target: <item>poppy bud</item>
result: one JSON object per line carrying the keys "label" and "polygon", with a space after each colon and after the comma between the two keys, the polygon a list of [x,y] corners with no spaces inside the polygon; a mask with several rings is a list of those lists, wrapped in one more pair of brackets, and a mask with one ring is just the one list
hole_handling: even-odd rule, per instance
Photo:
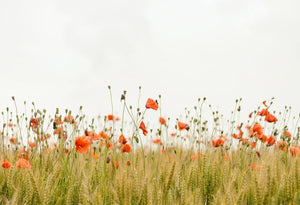
{"label": "poppy bud", "polygon": [[121,101],[124,100],[125,100],[125,95],[123,93],[121,96]]}
{"label": "poppy bud", "polygon": [[108,156],[106,160],[106,163],[110,163],[110,159],[111,160],[109,156]]}
{"label": "poppy bud", "polygon": [[188,124],[186,124],[185,127],[186,130],[188,131],[190,128]]}

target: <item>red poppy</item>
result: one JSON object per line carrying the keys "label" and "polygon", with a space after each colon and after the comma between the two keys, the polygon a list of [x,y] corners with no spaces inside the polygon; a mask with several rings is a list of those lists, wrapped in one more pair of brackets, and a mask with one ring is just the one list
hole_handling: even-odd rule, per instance
{"label": "red poppy", "polygon": [[74,117],[71,115],[69,115],[65,117],[64,120],[66,122],[73,123],[73,121]]}
{"label": "red poppy", "polygon": [[12,123],[8,123],[8,127],[13,127],[15,125]]}
{"label": "red poppy", "polygon": [[107,120],[112,121],[110,120],[114,120],[114,115],[109,114],[108,116],[107,114]]}
{"label": "red poppy", "polygon": [[11,167],[11,163],[6,159],[5,158],[2,162],[2,167],[8,169]]}
{"label": "red poppy", "polygon": [[248,139],[242,138],[242,145],[245,145],[250,146],[250,141]]}
{"label": "red poppy", "polygon": [[290,146],[289,150],[292,156],[296,157],[299,153],[300,155],[300,147],[298,146],[299,147],[291,146]]}
{"label": "red poppy", "polygon": [[254,132],[255,132],[260,135],[263,134],[263,129],[260,124],[256,123],[257,124],[254,124],[252,129],[253,131]]}
{"label": "red poppy", "polygon": [[139,128],[143,131],[144,136],[146,136],[148,132],[146,129],[144,122],[142,121],[140,124]]}
{"label": "red poppy", "polygon": [[119,138],[118,142],[124,144],[128,143],[127,142],[127,141],[123,134],[119,136]]}
{"label": "red poppy", "polygon": [[257,113],[257,115],[262,116],[267,116],[268,114],[268,110],[264,109],[263,109]]}
{"label": "red poppy", "polygon": [[158,105],[157,102],[150,98],[148,98],[148,99],[145,106],[147,109],[151,109],[156,110],[158,109]]}
{"label": "red poppy", "polygon": [[171,133],[171,137],[175,137],[176,133]]}
{"label": "red poppy", "polygon": [[18,168],[22,168],[26,169],[31,168],[32,165],[31,165],[27,159],[20,158],[16,163],[16,167]]}
{"label": "red poppy", "polygon": [[87,131],[87,133],[86,133],[88,137],[92,140],[100,140],[100,134],[99,136],[96,132],[92,131]]}
{"label": "red poppy", "polygon": [[59,136],[59,134],[62,135],[63,135],[63,131],[64,132],[62,128],[60,127],[56,127],[56,128],[53,133],[53,135],[54,135],[58,134]]}
{"label": "red poppy", "polygon": [[118,169],[119,167],[119,162],[117,161],[115,161],[115,168]]}
{"label": "red poppy", "polygon": [[287,147],[287,143],[284,141],[277,141],[276,145],[276,149],[281,149],[281,151],[285,152]]}
{"label": "red poppy", "polygon": [[87,140],[89,139],[85,136],[80,136],[82,137],[77,137],[75,141],[76,148],[76,152],[77,151],[81,153],[87,153],[89,148],[91,144],[90,140]]}
{"label": "red poppy", "polygon": [[267,141],[267,144],[270,146],[274,145],[276,141],[272,136],[270,136]]}
{"label": "red poppy", "polygon": [[109,135],[106,133],[100,132],[99,134],[100,138],[102,138],[106,140],[110,139],[109,138]]}
{"label": "red poppy", "polygon": [[39,123],[37,119],[35,118],[31,118],[30,121],[30,127],[33,127],[31,128],[36,129],[38,127]]}
{"label": "red poppy", "polygon": [[292,136],[290,132],[286,131],[285,131],[283,135],[285,136],[283,137],[287,137],[292,138]]}
{"label": "red poppy", "polygon": [[22,149],[19,151],[18,158],[23,158],[28,160],[29,159],[30,149],[25,150],[23,149]]}
{"label": "red poppy", "polygon": [[166,122],[166,121],[163,117],[161,117],[160,116],[159,121],[163,126]]}
{"label": "red poppy", "polygon": [[131,162],[129,161],[127,161],[127,165],[130,166],[131,164]]}
{"label": "red poppy", "polygon": [[28,145],[33,148],[36,147],[36,143],[34,142],[30,142],[29,140]]}
{"label": "red poppy", "polygon": [[184,131],[182,130],[186,129],[187,124],[182,122],[178,121],[178,125],[179,131]]}
{"label": "red poppy", "polygon": [[265,135],[257,135],[257,139],[261,140],[263,143],[267,142],[268,137]]}
{"label": "red poppy", "polygon": [[12,144],[16,144],[17,142],[16,138],[15,137],[11,137],[10,140],[11,145]]}
{"label": "red poppy", "polygon": [[278,120],[275,116],[269,113],[269,114],[266,115],[264,120],[268,122],[277,122]]}
{"label": "red poppy", "polygon": [[128,144],[124,144],[126,145],[123,145],[121,149],[122,151],[127,153],[131,152],[131,146]]}
{"label": "red poppy", "polygon": [[262,166],[260,165],[251,164],[252,171],[253,170],[260,170]]}
{"label": "red poppy", "polygon": [[223,141],[225,140],[219,139],[215,140],[212,140],[212,144],[214,147],[218,147],[222,145],[224,145],[225,142]]}
{"label": "red poppy", "polygon": [[54,122],[57,124],[63,124],[63,121],[61,121],[60,117],[55,117]]}
{"label": "red poppy", "polygon": [[269,106],[266,105],[266,101],[263,101],[264,106],[267,107]]}

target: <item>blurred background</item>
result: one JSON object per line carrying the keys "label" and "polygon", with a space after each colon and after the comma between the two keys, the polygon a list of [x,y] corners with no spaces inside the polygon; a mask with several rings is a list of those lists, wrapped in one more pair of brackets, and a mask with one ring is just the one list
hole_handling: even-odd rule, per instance
{"label": "blurred background", "polygon": [[21,111],[24,100],[30,105],[33,100],[38,108],[45,108],[53,115],[56,107],[69,108],[76,112],[82,104],[86,114],[93,116],[100,114],[105,115],[111,113],[109,93],[107,87],[111,84],[115,111],[120,115],[122,107],[120,99],[123,90],[127,91],[129,104],[137,105],[138,87],[142,86],[141,106],[145,103],[148,97],[155,99],[161,94],[163,116],[175,117],[184,113],[185,106],[191,111],[199,98],[207,97],[207,104],[212,104],[213,108],[228,116],[234,107],[235,99],[242,97],[242,112],[245,117],[265,100],[275,96],[273,109],[282,110],[285,105],[291,106],[294,114],[300,113],[300,96],[299,87],[300,65],[300,1],[271,1],[253,0],[249,1],[227,0],[168,1],[148,0],[123,1],[119,0],[101,1],[97,0],[85,1],[17,1],[0,1],[0,111],[4,111],[7,107],[14,107],[10,96],[15,96]]}

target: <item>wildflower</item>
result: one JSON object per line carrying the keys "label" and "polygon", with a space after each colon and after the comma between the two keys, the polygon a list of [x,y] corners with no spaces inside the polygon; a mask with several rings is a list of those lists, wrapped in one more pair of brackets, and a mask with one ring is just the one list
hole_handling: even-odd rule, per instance
{"label": "wildflower", "polygon": [[33,148],[36,147],[36,143],[34,142],[30,142],[29,140],[28,145]]}
{"label": "wildflower", "polygon": [[128,144],[126,144],[122,146],[121,150],[124,152],[129,153],[131,150],[131,146]]}
{"label": "wildflower", "polygon": [[153,142],[155,144],[159,144],[161,142],[160,139],[154,139]]}
{"label": "wildflower", "polygon": [[73,123],[74,121],[73,122],[74,118],[72,115],[67,115],[69,116],[64,117],[64,121],[66,122]]}
{"label": "wildflower", "polygon": [[18,168],[22,168],[26,169],[31,168],[32,165],[31,165],[27,159],[20,158],[16,163],[16,167]]}
{"label": "wildflower", "polygon": [[263,109],[261,111],[257,112],[257,115],[260,116],[267,116],[269,114],[268,111],[269,110]]}
{"label": "wildflower", "polygon": [[37,119],[35,118],[31,118],[30,121],[30,127],[33,127],[31,128],[36,129],[38,127],[39,123]]}
{"label": "wildflower", "polygon": [[77,151],[81,153],[87,153],[91,143],[86,136],[81,136],[83,137],[77,137],[75,141],[76,148],[76,152]]}
{"label": "wildflower", "polygon": [[100,138],[107,140],[109,139],[109,135],[106,133],[100,132],[99,134]]}
{"label": "wildflower", "polygon": [[252,118],[252,113],[253,115],[252,111],[249,115],[249,118]]}
{"label": "wildflower", "polygon": [[266,101],[263,101],[264,106],[267,107],[269,106],[266,105]]}
{"label": "wildflower", "polygon": [[110,114],[108,115],[107,116],[107,120],[110,121],[114,120],[114,115]]}
{"label": "wildflower", "polygon": [[248,139],[242,138],[242,145],[245,145],[250,146],[250,143]]}
{"label": "wildflower", "polygon": [[109,156],[108,156],[106,160],[106,163],[110,163],[110,159],[111,160]]}
{"label": "wildflower", "polygon": [[156,110],[158,109],[158,105],[157,102],[150,98],[148,98],[148,99],[145,106],[147,109],[151,109]]}
{"label": "wildflower", "polygon": [[61,121],[60,117],[55,117],[54,122],[57,124],[63,124],[63,121]]}
{"label": "wildflower", "polygon": [[9,169],[11,167],[11,163],[6,159],[4,159],[1,164],[3,168]]}
{"label": "wildflower", "polygon": [[166,122],[166,121],[163,117],[161,117],[160,116],[159,121],[163,126]]}
{"label": "wildflower", "polygon": [[253,170],[260,170],[261,169],[261,165],[259,165],[251,164],[252,171]]}
{"label": "wildflower", "polygon": [[11,145],[12,144],[16,144],[17,142],[16,138],[15,137],[11,137],[10,140]]}
{"label": "wildflower", "polygon": [[256,123],[257,124],[254,124],[252,129],[253,131],[254,132],[255,132],[260,135],[263,134],[263,129],[260,124]]}
{"label": "wildflower", "polygon": [[300,147],[298,146],[299,147],[291,146],[290,146],[289,150],[292,156],[296,157],[299,153],[300,155]]}
{"label": "wildflower", "polygon": [[119,138],[118,142],[122,144],[126,144],[127,142],[127,141],[123,134],[119,136]]}
{"label": "wildflower", "polygon": [[263,134],[264,135],[257,135],[257,139],[261,140],[264,144],[267,140],[269,138],[267,136]]}
{"label": "wildflower", "polygon": [[196,154],[190,156],[191,161],[192,160],[196,160],[198,157],[198,152],[194,153]]}
{"label": "wildflower", "polygon": [[131,164],[131,162],[129,161],[127,161],[127,165],[130,166]]}
{"label": "wildflower", "polygon": [[287,147],[287,143],[284,141],[277,141],[276,145],[276,149],[279,149],[280,147],[281,151],[285,152]]}
{"label": "wildflower", "polygon": [[268,122],[277,122],[278,120],[275,116],[269,113],[269,114],[266,115],[264,120]]}
{"label": "wildflower", "polygon": [[256,146],[257,142],[255,140],[252,144],[252,145],[253,150]]}
{"label": "wildflower", "polygon": [[120,162],[116,161],[115,161],[114,165],[115,163],[115,168],[118,169],[119,167],[119,163]]}
{"label": "wildflower", "polygon": [[287,137],[292,138],[292,136],[290,132],[286,131],[285,131],[283,135],[285,136],[283,137]]}
{"label": "wildflower", "polygon": [[146,129],[144,122],[142,121],[140,124],[139,128],[143,131],[144,136],[146,136],[148,132]]}
{"label": "wildflower", "polygon": [[20,158],[27,159],[28,161],[29,157],[30,149],[24,150],[25,149],[21,149],[19,152],[18,156],[19,160]]}
{"label": "wildflower", "polygon": [[267,141],[267,144],[270,146],[274,145],[276,141],[272,136],[270,136]]}
{"label": "wildflower", "polygon": [[8,123],[8,127],[13,127],[15,125],[12,123]]}
{"label": "wildflower", "polygon": [[176,133],[171,133],[171,137],[175,137]]}
{"label": "wildflower", "polygon": [[91,131],[87,131],[87,133],[86,133],[90,140],[100,140],[100,135],[99,135],[95,132]]}
{"label": "wildflower", "polygon": [[182,130],[186,129],[187,125],[188,124],[178,121],[178,125],[179,131],[184,131]]}
{"label": "wildflower", "polygon": [[56,127],[56,128],[53,133],[53,135],[57,135],[55,134],[62,135],[63,133],[63,129],[60,127]]}
{"label": "wildflower", "polygon": [[224,145],[225,142],[223,141],[225,140],[219,139],[215,140],[212,140],[212,144],[214,147],[218,147],[222,145]]}

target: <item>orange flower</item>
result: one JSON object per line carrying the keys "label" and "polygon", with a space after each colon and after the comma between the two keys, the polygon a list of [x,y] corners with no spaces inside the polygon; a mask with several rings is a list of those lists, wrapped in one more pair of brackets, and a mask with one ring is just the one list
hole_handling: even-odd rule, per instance
{"label": "orange flower", "polygon": [[107,133],[99,132],[100,139],[101,138],[102,138],[106,140],[110,139],[109,138],[109,135]]}
{"label": "orange flower", "polygon": [[69,116],[64,117],[64,121],[66,122],[73,123],[74,121],[73,122],[74,118],[72,115],[67,115]]}
{"label": "orange flower", "polygon": [[263,134],[263,129],[260,124],[256,123],[257,124],[254,124],[252,129],[253,131],[254,132],[255,132],[260,135]]}
{"label": "orange flower", "polygon": [[254,141],[252,144],[252,148],[255,148],[256,147],[256,143],[258,143]]}
{"label": "orange flower", "polygon": [[100,134],[99,136],[96,132],[90,131],[89,131],[85,134],[87,134],[87,137],[88,135],[90,139],[93,140],[100,140]]}
{"label": "orange flower", "polygon": [[160,139],[153,139],[153,143],[155,144],[159,144],[160,143]]}
{"label": "orange flower", "polygon": [[60,117],[55,117],[54,122],[57,124],[63,124],[63,121],[61,121]]}
{"label": "orange flower", "polygon": [[11,163],[6,159],[5,158],[2,162],[2,167],[8,169],[11,167]]}
{"label": "orange flower", "polygon": [[215,140],[212,140],[212,144],[214,147],[218,147],[222,145],[224,145],[225,142],[223,141],[225,140],[219,139]]}
{"label": "orange flower", "polygon": [[31,168],[32,165],[31,165],[27,159],[20,158],[16,163],[16,167],[18,168],[22,168],[26,169]]}
{"label": "orange flower", "polygon": [[142,121],[140,124],[139,128],[143,131],[144,136],[146,136],[148,132],[146,129],[144,122]]}
{"label": "orange flower", "polygon": [[161,117],[160,116],[159,121],[163,126],[166,122],[166,121],[163,117]]}
{"label": "orange flower", "polygon": [[53,135],[54,135],[58,134],[59,136],[59,134],[62,135],[63,135],[63,131],[64,132],[62,128],[60,127],[56,127],[56,128],[53,133]]}
{"label": "orange flower", "polygon": [[29,140],[28,145],[33,148],[36,147],[36,143],[34,142],[30,142]]}
{"label": "orange flower", "polygon": [[287,137],[292,138],[292,136],[290,132],[286,131],[285,131],[283,135],[285,136],[283,137]]}
{"label": "orange flower", "polygon": [[266,115],[264,120],[268,122],[272,122],[270,123],[274,122],[277,122],[278,120],[275,116],[269,113],[269,114]]}
{"label": "orange flower", "polygon": [[12,144],[16,144],[17,142],[16,138],[15,137],[11,137],[10,140],[11,145]]}
{"label": "orange flower", "polygon": [[12,123],[8,123],[8,127],[13,127],[15,125]]}
{"label": "orange flower", "polygon": [[131,162],[129,161],[127,161],[127,165],[130,166],[131,164]]}
{"label": "orange flower", "polygon": [[28,160],[29,158],[30,149],[27,149],[26,151],[23,149],[22,149],[19,151],[18,158],[23,158]]}
{"label": "orange flower", "polygon": [[260,165],[251,164],[252,171],[253,170],[260,170],[262,166]]}
{"label": "orange flower", "polygon": [[270,136],[267,141],[267,144],[270,146],[274,145],[276,141],[272,136]]}
{"label": "orange flower", "polygon": [[277,141],[276,145],[276,149],[279,149],[280,147],[281,151],[285,152],[287,147],[287,143],[284,141]]}
{"label": "orange flower", "polygon": [[248,139],[243,138],[242,141],[242,145],[245,145],[250,146],[250,143]]}
{"label": "orange flower", "polygon": [[189,126],[185,123],[178,121],[178,125],[179,131],[184,131],[182,130],[186,129],[187,126]]}
{"label": "orange flower", "polygon": [[121,150],[124,152],[129,153],[131,150],[131,146],[128,144],[126,144],[122,146]]}
{"label": "orange flower", "polygon": [[83,137],[77,137],[75,141],[76,148],[76,152],[77,151],[81,153],[87,153],[89,148],[91,144],[90,140],[87,140],[89,139],[85,136],[81,136]]}
{"label": "orange flower", "polygon": [[289,150],[292,156],[296,157],[299,153],[300,155],[300,147],[298,146],[299,147],[291,146],[290,146]]}
{"label": "orange flower", "polygon": [[267,116],[268,114],[268,110],[264,109],[260,110],[262,111],[257,112],[257,115],[262,116]]}
{"label": "orange flower", "polygon": [[171,133],[171,137],[175,137],[176,133]]}
{"label": "orange flower", "polygon": [[268,139],[266,135],[262,134],[264,135],[257,135],[257,139],[261,140],[264,144],[267,140]]}
{"label": "orange flower", "polygon": [[190,156],[191,160],[196,160],[198,157],[198,152],[194,153],[196,154]]}
{"label": "orange flower", "polygon": [[36,129],[38,127],[39,123],[37,119],[35,118],[31,118],[30,121],[30,127],[33,127],[31,128]]}
{"label": "orange flower", "polygon": [[127,141],[123,134],[119,136],[119,138],[118,142],[124,144],[128,143],[127,142]]}
{"label": "orange flower", "polygon": [[107,114],[107,120],[109,121],[114,120],[114,115],[109,114],[108,116]]}
{"label": "orange flower", "polygon": [[150,98],[149,97],[147,101],[145,106],[148,110],[150,107],[150,109],[157,110],[158,109],[158,105],[157,102]]}
{"label": "orange flower", "polygon": [[119,168],[119,164],[118,161],[115,161],[115,168],[118,169]]}

